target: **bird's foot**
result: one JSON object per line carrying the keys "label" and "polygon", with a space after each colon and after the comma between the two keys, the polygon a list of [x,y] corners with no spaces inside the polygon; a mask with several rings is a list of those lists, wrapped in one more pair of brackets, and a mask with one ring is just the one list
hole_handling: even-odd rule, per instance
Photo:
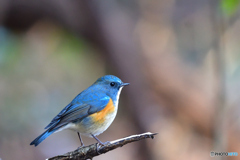
{"label": "bird's foot", "polygon": [[102,146],[107,146],[109,143],[110,145],[110,141],[107,141],[105,142],[104,143],[102,142],[98,144]]}
{"label": "bird's foot", "polygon": [[78,150],[85,146],[84,144],[79,147],[76,149]]}
{"label": "bird's foot", "polygon": [[97,145],[97,153],[100,154],[101,154],[99,151],[99,150],[101,147],[109,145],[111,143],[108,141],[104,142],[105,143],[101,142],[102,143],[98,142]]}

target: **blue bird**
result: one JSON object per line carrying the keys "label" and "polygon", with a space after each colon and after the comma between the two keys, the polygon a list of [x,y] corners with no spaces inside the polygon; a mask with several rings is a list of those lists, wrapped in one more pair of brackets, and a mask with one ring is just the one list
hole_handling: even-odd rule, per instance
{"label": "blue bird", "polygon": [[97,81],[88,88],[76,96],[57,116],[53,118],[49,125],[44,128],[48,129],[29,144],[32,145],[38,145],[49,136],[54,133],[67,129],[69,129],[77,132],[81,145],[84,146],[83,142],[81,138],[81,134],[87,136],[95,138],[100,145],[104,145],[96,136],[104,132],[111,124],[115,118],[117,113],[119,98],[121,91],[124,86],[129,85],[129,83],[123,83],[118,77],[111,75],[106,75],[96,80]]}

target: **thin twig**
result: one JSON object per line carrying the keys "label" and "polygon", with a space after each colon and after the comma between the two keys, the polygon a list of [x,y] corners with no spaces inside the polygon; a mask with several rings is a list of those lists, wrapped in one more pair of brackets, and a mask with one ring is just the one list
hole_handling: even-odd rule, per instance
{"label": "thin twig", "polygon": [[146,133],[135,135],[130,136],[120,139],[109,142],[106,146],[101,146],[97,143],[87,146],[85,146],[79,149],[74,150],[76,151],[69,152],[63,155],[56,156],[48,159],[49,160],[80,160],[91,159],[96,156],[100,155],[107,152],[130,143],[148,138],[152,138],[152,140],[157,133],[154,133],[148,132]]}

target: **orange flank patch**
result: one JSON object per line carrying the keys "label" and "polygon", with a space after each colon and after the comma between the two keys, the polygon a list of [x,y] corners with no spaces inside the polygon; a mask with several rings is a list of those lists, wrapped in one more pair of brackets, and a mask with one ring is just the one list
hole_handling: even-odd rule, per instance
{"label": "orange flank patch", "polygon": [[115,108],[113,104],[113,102],[111,98],[110,99],[106,107],[102,110],[91,115],[92,119],[93,117],[93,121],[94,121],[101,124],[102,123],[104,123],[105,119],[106,116],[111,113],[114,112]]}

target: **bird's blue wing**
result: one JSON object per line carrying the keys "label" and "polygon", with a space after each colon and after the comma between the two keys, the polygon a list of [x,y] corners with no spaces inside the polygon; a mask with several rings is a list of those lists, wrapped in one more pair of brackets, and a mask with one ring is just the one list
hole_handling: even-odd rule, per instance
{"label": "bird's blue wing", "polygon": [[52,129],[59,128],[71,122],[75,122],[80,120],[88,116],[89,115],[102,110],[108,103],[110,99],[107,95],[99,93],[95,93],[91,94],[87,94],[78,96],[57,115],[45,129],[50,128]]}
{"label": "bird's blue wing", "polygon": [[58,122],[61,116],[68,110],[73,107],[71,103],[67,105],[58,115],[54,117],[50,123],[44,128],[47,129],[57,122]]}

